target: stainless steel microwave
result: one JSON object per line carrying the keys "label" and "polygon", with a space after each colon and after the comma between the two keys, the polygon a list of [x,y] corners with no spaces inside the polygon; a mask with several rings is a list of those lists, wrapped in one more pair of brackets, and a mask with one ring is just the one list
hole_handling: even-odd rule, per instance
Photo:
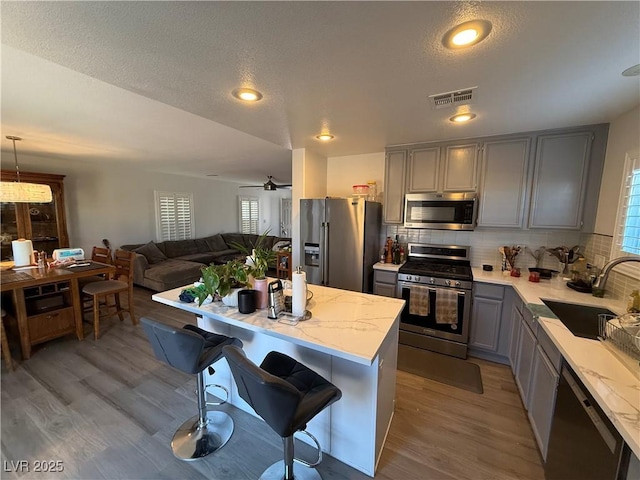
{"label": "stainless steel microwave", "polygon": [[405,195],[404,226],[408,228],[418,228],[448,230],[471,230],[475,228],[477,213],[477,194],[470,192],[459,193],[409,194]]}

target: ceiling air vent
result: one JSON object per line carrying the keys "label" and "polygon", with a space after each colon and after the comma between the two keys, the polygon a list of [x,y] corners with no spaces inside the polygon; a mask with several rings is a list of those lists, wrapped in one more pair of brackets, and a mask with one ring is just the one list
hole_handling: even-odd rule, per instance
{"label": "ceiling air vent", "polygon": [[428,96],[432,99],[434,108],[438,109],[470,104],[474,101],[477,94],[474,90],[478,87],[470,87],[465,89],[442,93]]}

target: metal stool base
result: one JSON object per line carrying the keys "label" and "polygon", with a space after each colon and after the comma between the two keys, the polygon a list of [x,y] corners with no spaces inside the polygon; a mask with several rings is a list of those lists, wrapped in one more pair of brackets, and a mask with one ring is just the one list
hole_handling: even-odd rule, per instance
{"label": "metal stool base", "polygon": [[[295,462],[293,463],[294,480],[322,480],[322,478],[318,471],[314,468],[310,468]],[[259,480],[283,480],[285,470],[284,461],[282,460],[275,463],[262,473]]]}
{"label": "metal stool base", "polygon": [[199,416],[195,416],[184,422],[174,435],[171,444],[174,455],[179,459],[189,461],[200,459],[210,454],[223,447],[231,437],[234,429],[234,424],[232,418],[224,412],[218,411],[207,411],[207,424],[203,427],[199,427]]}

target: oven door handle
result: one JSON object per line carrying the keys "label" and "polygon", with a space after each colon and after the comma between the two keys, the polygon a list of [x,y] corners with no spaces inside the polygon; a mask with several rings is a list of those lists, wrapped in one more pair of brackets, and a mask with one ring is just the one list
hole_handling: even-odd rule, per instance
{"label": "oven door handle", "polygon": [[[466,294],[466,292],[457,290],[456,293],[457,295],[462,296],[464,297]],[[438,289],[435,289],[429,288],[429,291],[434,293],[438,293],[437,292]],[[446,289],[445,287],[444,289]]]}

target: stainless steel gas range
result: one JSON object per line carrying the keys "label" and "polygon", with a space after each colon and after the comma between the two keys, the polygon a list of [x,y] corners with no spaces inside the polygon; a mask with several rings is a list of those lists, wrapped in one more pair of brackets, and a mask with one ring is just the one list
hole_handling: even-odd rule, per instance
{"label": "stainless steel gas range", "polygon": [[401,315],[400,326],[400,343],[461,358],[466,358],[469,332],[469,323],[472,305],[472,288],[473,280],[470,262],[470,247],[409,243],[407,262],[399,268],[397,290],[397,297],[405,299],[406,304]]}

